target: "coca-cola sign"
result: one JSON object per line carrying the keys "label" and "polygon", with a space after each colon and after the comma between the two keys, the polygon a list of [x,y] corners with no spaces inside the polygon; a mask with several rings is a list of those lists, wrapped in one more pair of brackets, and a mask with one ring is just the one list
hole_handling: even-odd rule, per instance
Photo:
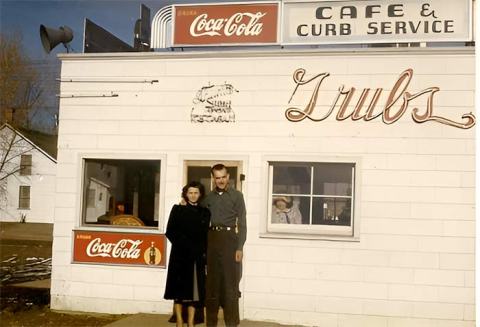
{"label": "coca-cola sign", "polygon": [[111,232],[86,231],[74,231],[74,245],[73,262],[78,263],[101,263],[106,264],[137,265],[155,267],[165,267],[166,259],[165,255],[166,251],[165,244],[166,246],[165,236],[161,234],[131,233]]}
{"label": "coca-cola sign", "polygon": [[175,5],[173,11],[174,18],[173,39],[173,46],[179,46],[227,45],[246,45],[244,44],[256,45],[273,44],[278,43],[278,2],[268,3],[218,4],[202,5]]}

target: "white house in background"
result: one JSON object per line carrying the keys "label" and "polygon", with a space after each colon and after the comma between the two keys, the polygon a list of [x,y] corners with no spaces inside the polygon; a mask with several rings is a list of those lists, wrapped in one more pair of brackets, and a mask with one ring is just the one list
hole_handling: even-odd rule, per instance
{"label": "white house in background", "polygon": [[0,126],[0,222],[20,222],[23,216],[26,222],[45,223],[53,223],[55,194],[56,167],[57,161],[16,129],[6,123]]}

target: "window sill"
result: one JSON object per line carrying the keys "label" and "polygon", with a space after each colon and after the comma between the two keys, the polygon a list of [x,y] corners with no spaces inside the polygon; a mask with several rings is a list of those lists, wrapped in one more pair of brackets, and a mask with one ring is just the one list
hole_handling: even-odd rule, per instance
{"label": "window sill", "polygon": [[353,236],[343,236],[323,235],[292,233],[276,233],[271,232],[267,233],[260,233],[259,238],[285,239],[289,239],[310,240],[330,241],[341,242],[360,242],[360,238]]}
{"label": "window sill", "polygon": [[164,234],[158,227],[140,227],[128,226],[114,225],[116,226],[110,225],[94,225],[96,226],[88,225],[84,225],[73,229],[76,231],[95,231],[110,232],[133,233],[157,234]]}

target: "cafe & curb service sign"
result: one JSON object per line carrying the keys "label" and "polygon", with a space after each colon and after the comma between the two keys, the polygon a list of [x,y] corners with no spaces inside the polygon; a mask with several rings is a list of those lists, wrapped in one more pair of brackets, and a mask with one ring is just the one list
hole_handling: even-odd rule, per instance
{"label": "cafe & curb service sign", "polygon": [[282,44],[320,44],[361,43],[437,42],[472,41],[472,0],[430,0],[420,1],[416,0],[388,1],[370,1],[326,1],[284,2],[282,13]]}

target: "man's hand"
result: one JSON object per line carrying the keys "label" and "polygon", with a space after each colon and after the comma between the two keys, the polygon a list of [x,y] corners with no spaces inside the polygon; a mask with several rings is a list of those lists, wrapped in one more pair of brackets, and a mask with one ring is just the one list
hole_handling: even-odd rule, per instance
{"label": "man's hand", "polygon": [[237,262],[241,262],[243,258],[243,251],[239,250],[237,250],[235,254],[235,261]]}

